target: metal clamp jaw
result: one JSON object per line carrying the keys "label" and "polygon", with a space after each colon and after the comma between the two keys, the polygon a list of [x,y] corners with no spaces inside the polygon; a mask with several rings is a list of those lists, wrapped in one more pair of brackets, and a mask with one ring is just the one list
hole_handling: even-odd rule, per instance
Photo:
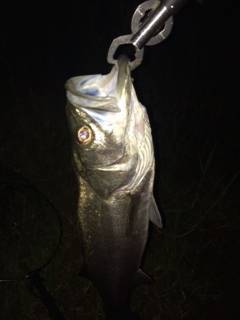
{"label": "metal clamp jaw", "polygon": [[142,63],[144,52],[143,48],[145,45],[150,46],[156,45],[166,39],[170,34],[172,30],[173,24],[173,16],[178,10],[187,0],[168,0],[164,1],[156,0],[148,0],[138,6],[134,14],[132,19],[131,28],[132,34],[121,36],[113,40],[113,41],[109,49],[107,61],[111,64],[116,64],[116,60],[114,57],[118,48],[122,45],[127,44],[133,45],[135,48],[135,59],[130,62],[130,68],[133,70]]}

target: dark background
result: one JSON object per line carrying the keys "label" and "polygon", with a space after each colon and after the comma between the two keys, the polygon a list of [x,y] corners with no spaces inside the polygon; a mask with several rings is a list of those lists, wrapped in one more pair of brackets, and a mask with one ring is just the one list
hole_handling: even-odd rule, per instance
{"label": "dark background", "polygon": [[[156,279],[152,286],[138,288],[133,296],[133,307],[145,319],[237,319],[239,315],[239,230],[240,144],[238,88],[239,38],[237,31],[239,11],[233,1],[217,1],[211,0],[200,5],[192,0],[176,17],[172,34],[164,43],[146,49],[143,64],[133,72],[135,87],[139,98],[147,108],[151,122],[156,155],[156,172],[155,195],[163,210],[166,222],[165,229],[160,232],[152,229],[144,264],[145,270]],[[75,212],[76,196],[76,185],[71,167],[71,148],[65,116],[65,100],[64,83],[70,76],[110,72],[110,68],[105,59],[112,39],[120,35],[130,33],[130,22],[133,13],[140,1],[93,1],[60,4],[56,6],[33,3],[25,7],[20,3],[1,10],[0,49],[1,86],[0,105],[0,150],[1,182],[9,181],[13,186],[23,176],[46,195],[61,213],[63,224],[63,241],[57,255],[42,272],[47,286],[67,319],[103,319],[100,300],[94,288],[89,283],[78,276],[81,262],[77,224]],[[18,193],[34,207],[32,223],[28,218],[17,223],[22,229],[17,238],[11,237],[16,231],[1,228],[0,267],[5,273],[2,278],[30,252],[26,249],[31,245],[35,261],[43,261],[56,241],[58,234],[56,221],[47,207],[37,215],[36,198],[23,188],[18,187]],[[32,295],[22,283],[0,283],[0,319],[50,319],[45,307],[36,295]],[[1,184],[1,221],[12,214],[14,222],[24,216],[19,208],[18,196],[4,189]],[[12,254],[17,247],[18,255]]]}

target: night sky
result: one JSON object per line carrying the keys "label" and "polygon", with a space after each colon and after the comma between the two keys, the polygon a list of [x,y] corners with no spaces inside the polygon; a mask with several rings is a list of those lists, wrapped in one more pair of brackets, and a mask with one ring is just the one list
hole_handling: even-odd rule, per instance
{"label": "night sky", "polygon": [[[161,284],[155,289],[155,295],[148,304],[148,293],[145,298],[146,308],[141,308],[142,303],[136,302],[136,309],[141,313],[143,319],[215,319],[237,319],[240,277],[238,258],[239,253],[240,205],[239,195],[240,181],[240,137],[238,92],[239,36],[237,32],[239,11],[233,1],[205,0],[201,6],[193,0],[175,16],[173,32],[166,41],[159,45],[146,48],[143,63],[132,73],[138,98],[147,108],[152,128],[156,159],[155,197],[164,214],[165,228],[159,236],[154,235],[150,247],[151,256],[145,265],[149,273],[164,262],[152,259],[163,242],[165,247],[176,248],[186,256],[186,260],[173,259],[169,268],[175,270],[182,267],[183,281],[182,287],[177,281],[178,292],[167,300],[156,299],[157,291],[161,297]],[[81,2],[59,2],[57,7],[33,2],[25,8],[22,3],[11,5],[1,10],[0,47],[1,88],[0,127],[0,164],[1,182],[19,174],[41,190],[62,213],[63,225],[63,249],[45,273],[46,281],[67,319],[103,319],[90,312],[96,305],[96,291],[90,292],[87,300],[76,298],[82,294],[80,281],[72,276],[78,273],[78,240],[74,217],[76,187],[71,166],[71,145],[65,115],[65,98],[64,83],[72,76],[110,72],[111,67],[105,59],[112,40],[119,35],[129,34],[131,17],[140,1],[99,1],[93,0]],[[22,284],[0,284],[0,319],[51,319],[39,300],[27,294]],[[16,260],[5,257],[3,246],[0,253],[0,264],[6,269],[6,264],[17,264]],[[7,211],[3,209],[7,193],[1,192],[0,214],[3,218]],[[181,290],[185,292],[187,303],[176,308]],[[178,243],[169,245],[167,234],[175,234]],[[170,284],[176,279],[174,272],[168,274]],[[197,293],[202,284],[208,284],[201,293]],[[186,277],[194,269],[194,277]],[[140,302],[144,295],[139,289]],[[154,307],[162,302],[162,307]],[[52,233],[51,227],[47,230]]]}

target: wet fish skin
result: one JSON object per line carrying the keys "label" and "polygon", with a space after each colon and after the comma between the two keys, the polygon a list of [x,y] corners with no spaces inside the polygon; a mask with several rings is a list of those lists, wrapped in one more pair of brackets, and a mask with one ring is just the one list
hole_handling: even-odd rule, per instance
{"label": "wet fish skin", "polygon": [[[91,76],[76,77],[69,80],[66,85],[67,93],[67,104],[66,109],[72,140],[74,165],[79,184],[78,216],[81,230],[83,250],[85,275],[92,281],[99,291],[110,319],[114,313],[117,314],[119,310],[128,309],[130,294],[136,274],[140,267],[148,235],[148,229],[153,197],[154,163],[154,156],[150,125],[145,108],[138,102],[133,85],[127,59],[122,57],[109,74],[104,76],[99,75]],[[89,128],[93,140],[87,145],[79,143],[77,136],[78,130],[83,127]]]}

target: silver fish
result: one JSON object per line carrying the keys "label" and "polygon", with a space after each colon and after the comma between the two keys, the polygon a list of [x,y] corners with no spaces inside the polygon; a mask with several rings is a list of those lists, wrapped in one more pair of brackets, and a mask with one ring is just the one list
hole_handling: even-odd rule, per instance
{"label": "silver fish", "polygon": [[153,197],[154,162],[154,152],[150,126],[146,109],[138,100],[132,82],[127,58],[121,57],[108,75],[79,76],[69,79],[66,84],[67,96],[67,103],[66,110],[72,139],[74,164],[79,184],[79,191],[78,214],[82,237],[85,275],[93,282],[101,294],[107,314],[108,319],[123,319],[133,319],[129,306],[130,293],[136,279],[150,279],[140,268],[141,262],[148,236],[149,219],[161,228],[161,217]]}

